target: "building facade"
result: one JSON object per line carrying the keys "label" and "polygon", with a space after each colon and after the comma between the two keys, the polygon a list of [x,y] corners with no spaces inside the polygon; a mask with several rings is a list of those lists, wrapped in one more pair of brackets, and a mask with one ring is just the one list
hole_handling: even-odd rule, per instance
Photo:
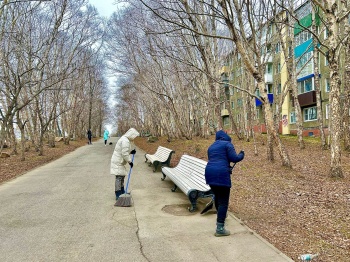
{"label": "building facade", "polygon": [[[306,1],[297,8],[295,12],[297,19],[293,26],[283,30],[290,30],[289,35],[284,31],[284,37],[293,37],[292,46],[288,46],[289,53],[294,56],[295,66],[295,77],[297,82],[298,94],[297,94],[302,113],[303,131],[303,136],[319,136],[319,127],[318,114],[322,114],[324,132],[328,133],[330,79],[328,63],[326,57],[314,47],[312,28],[316,28],[314,33],[317,34],[320,41],[327,41],[327,31],[321,22],[320,16],[314,11],[310,2]],[[262,40],[267,39],[262,44],[262,57],[264,57],[265,72],[264,77],[270,103],[278,116],[280,134],[296,134],[297,130],[296,123],[296,113],[293,96],[291,91],[287,91],[287,95],[283,99],[282,94],[288,83],[288,73],[284,54],[281,49],[281,43],[275,40],[262,37]],[[223,119],[224,129],[229,132],[232,131],[232,124],[230,119],[236,122],[240,130],[247,128],[244,120],[248,117],[244,104],[248,98],[239,88],[254,90],[254,80],[245,70],[239,55],[232,52],[226,60],[221,72],[223,84],[223,90],[221,98],[221,115]],[[266,132],[262,104],[260,100],[255,98],[253,114],[255,131]],[[276,35],[276,27],[273,22],[265,25],[266,36],[272,36]],[[319,89],[321,100],[321,109],[319,113],[317,107],[316,93],[318,90],[315,77],[318,77]],[[317,63],[318,72],[315,72],[314,52],[318,52],[318,59]],[[260,96],[257,90],[255,95]],[[289,44],[292,41],[284,41]]]}

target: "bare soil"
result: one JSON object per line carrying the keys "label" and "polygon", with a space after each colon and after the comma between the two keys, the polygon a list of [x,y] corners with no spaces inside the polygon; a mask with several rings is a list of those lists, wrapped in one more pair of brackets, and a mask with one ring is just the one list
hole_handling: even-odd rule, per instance
{"label": "bare soil", "polygon": [[[329,177],[330,152],[321,150],[318,138],[306,138],[306,150],[299,150],[295,137],[287,136],[283,138],[293,165],[292,169],[282,167],[277,150],[275,154],[275,162],[267,162],[265,140],[264,136],[260,136],[257,143],[258,155],[254,155],[254,142],[239,141],[236,137],[232,136],[236,151],[245,150],[245,159],[236,165],[232,177],[233,185],[231,191],[230,210],[248,226],[291,258],[297,262],[299,254],[312,253],[320,253],[319,257],[314,261],[337,261],[346,262],[350,261],[350,157],[348,153],[343,152],[342,163],[344,170],[344,179],[333,179]],[[74,150],[78,147],[87,144],[86,140],[72,141],[69,146],[65,145],[61,142],[57,143],[55,148],[45,148],[44,156],[40,156],[32,149],[27,152],[25,161],[20,161],[20,156],[14,156],[0,159],[0,184],[23,174],[34,168],[54,160]],[[135,144],[148,153],[154,153],[159,145],[167,147],[176,151],[170,165],[175,166],[183,154],[188,154],[202,159],[207,160],[207,148],[215,140],[213,135],[208,140],[196,137],[192,140],[175,140],[170,142],[164,137],[153,143],[149,143],[145,137],[136,138]]]}

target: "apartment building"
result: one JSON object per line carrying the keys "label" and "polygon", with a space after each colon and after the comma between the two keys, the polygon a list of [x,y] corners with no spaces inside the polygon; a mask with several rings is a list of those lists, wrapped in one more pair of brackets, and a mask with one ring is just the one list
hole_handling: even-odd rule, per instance
{"label": "apartment building", "polygon": [[[317,112],[317,108],[315,80],[315,69],[313,57],[315,50],[313,42],[313,36],[310,30],[314,20],[316,27],[316,32],[319,36],[319,39],[325,41],[327,38],[327,31],[322,28],[321,20],[318,14],[313,14],[311,3],[305,0],[295,11],[298,22],[295,22],[293,28],[287,28],[284,30],[292,30],[289,35],[293,36],[294,43],[293,47],[289,46],[290,54],[295,57],[296,70],[295,74],[298,88],[298,100],[301,108],[304,131],[303,136],[319,136],[319,124],[317,118],[317,114],[322,114],[323,118],[323,125],[326,133],[328,128],[329,108],[329,97],[330,85],[329,70],[327,60],[325,56],[319,53],[318,66],[319,70],[318,74],[320,87],[321,105],[321,112]],[[280,134],[296,134],[296,117],[294,100],[290,90],[280,104],[281,94],[288,78],[284,55],[281,51],[281,47],[280,42],[266,41],[262,53],[266,69],[264,77],[269,100],[271,105],[279,115],[280,123]],[[240,91],[236,88],[245,85],[245,88],[254,88],[254,80],[245,71],[239,55],[233,52],[226,61],[222,69],[221,73],[223,84],[222,109],[222,116],[225,130],[231,132],[230,113],[240,129],[245,129],[243,118],[248,116],[243,110],[243,106],[245,99],[244,92]],[[265,132],[263,116],[262,104],[259,99],[255,99],[255,106],[254,127],[256,131]],[[276,35],[276,28],[272,22],[264,28],[266,35]],[[256,95],[260,96],[257,90]],[[277,107],[282,104],[281,108]]]}

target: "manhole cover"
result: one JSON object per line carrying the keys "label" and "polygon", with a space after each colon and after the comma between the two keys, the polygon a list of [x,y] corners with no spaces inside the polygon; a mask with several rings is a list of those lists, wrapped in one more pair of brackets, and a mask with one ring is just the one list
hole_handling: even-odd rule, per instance
{"label": "manhole cover", "polygon": [[163,211],[170,214],[177,216],[188,216],[196,214],[196,212],[190,212],[188,209],[190,205],[188,204],[178,204],[176,205],[167,205],[162,208]]}

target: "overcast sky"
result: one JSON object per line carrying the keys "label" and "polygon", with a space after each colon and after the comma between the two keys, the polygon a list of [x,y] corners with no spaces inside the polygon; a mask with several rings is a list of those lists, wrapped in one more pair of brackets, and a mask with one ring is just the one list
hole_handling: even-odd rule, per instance
{"label": "overcast sky", "polygon": [[89,3],[97,8],[98,11],[101,16],[109,17],[113,12],[117,10],[117,6],[114,4],[115,0],[89,0]]}

